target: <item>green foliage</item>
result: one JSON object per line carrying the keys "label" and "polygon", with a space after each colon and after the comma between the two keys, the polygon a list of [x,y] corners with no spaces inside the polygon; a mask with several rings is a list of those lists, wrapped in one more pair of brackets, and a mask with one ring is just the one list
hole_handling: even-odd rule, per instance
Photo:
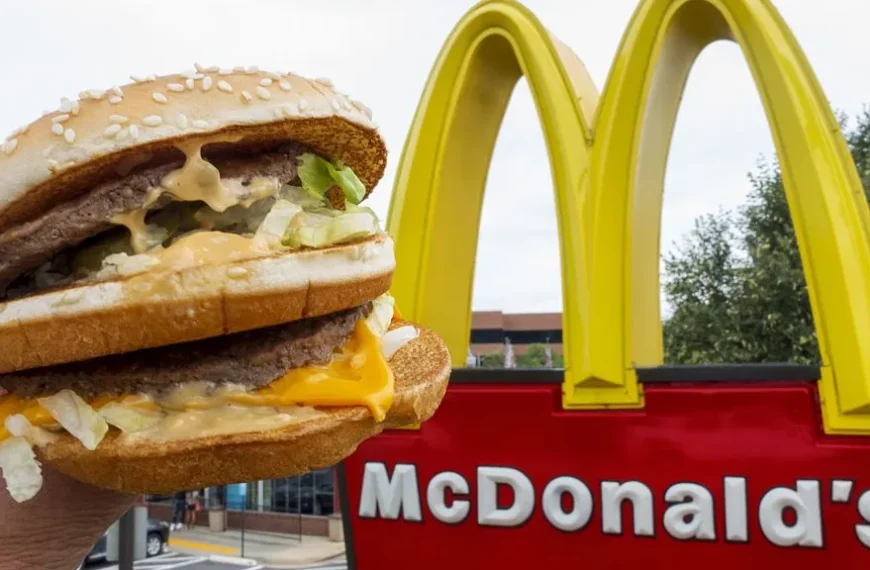
{"label": "green foliage", "polygon": [[[726,212],[701,217],[676,251],[664,258],[663,292],[674,313],[664,322],[665,361],[669,363],[775,362],[818,363],[818,350],[805,279],[778,165],[762,162],[750,177],[751,188],[748,203],[735,213]],[[846,131],[846,139],[866,191],[870,186],[870,108],[859,115],[855,128]]]}
{"label": "green foliage", "polygon": [[504,356],[502,352],[499,351],[481,355],[479,359],[479,366],[485,368],[504,368]]}
{"label": "green foliage", "polygon": [[[517,356],[515,360],[518,368],[541,368],[546,367],[546,345],[539,343],[530,344],[525,353]],[[559,368],[564,366],[564,359],[556,350],[552,350],[552,367]]]}

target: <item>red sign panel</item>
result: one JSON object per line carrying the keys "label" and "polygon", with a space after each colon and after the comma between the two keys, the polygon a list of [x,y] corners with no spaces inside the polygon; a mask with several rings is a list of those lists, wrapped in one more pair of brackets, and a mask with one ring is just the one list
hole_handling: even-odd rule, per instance
{"label": "red sign panel", "polygon": [[760,568],[819,568],[821,564],[841,564],[840,568],[858,568],[870,562],[870,442],[867,438],[824,435],[822,431],[814,373],[801,368],[743,367],[731,369],[693,369],[707,377],[669,381],[676,373],[663,369],[648,371],[660,377],[645,381],[646,406],[640,411],[566,411],[561,408],[561,374],[532,371],[497,371],[491,381],[483,371],[456,370],[440,410],[418,431],[392,431],[365,442],[344,464],[345,519],[351,560],[358,570],[473,568],[670,568],[698,564],[707,569]]}

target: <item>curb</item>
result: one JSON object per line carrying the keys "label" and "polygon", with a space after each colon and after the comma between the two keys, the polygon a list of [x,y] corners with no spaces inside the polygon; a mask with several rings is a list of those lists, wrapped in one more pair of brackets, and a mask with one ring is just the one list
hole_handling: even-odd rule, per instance
{"label": "curb", "polygon": [[256,560],[248,558],[237,557],[221,555],[210,555],[208,558],[209,561],[240,566],[257,566],[261,564]]}

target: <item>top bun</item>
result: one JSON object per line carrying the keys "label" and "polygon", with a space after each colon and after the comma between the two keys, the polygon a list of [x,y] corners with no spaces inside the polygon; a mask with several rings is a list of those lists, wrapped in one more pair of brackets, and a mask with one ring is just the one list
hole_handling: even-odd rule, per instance
{"label": "top bun", "polygon": [[0,145],[0,231],[36,217],[57,204],[86,192],[98,181],[117,175],[118,163],[136,163],[138,155],[162,150],[180,141],[224,133],[242,135],[245,144],[296,140],[332,159],[338,159],[351,167],[370,193],[385,172],[387,150],[367,107],[337,91],[328,79],[310,80],[294,74],[260,71],[255,67],[226,69],[196,65],[196,69],[173,75],[135,78],[132,84],[82,92],[76,101],[62,98],[60,108],[17,130]]}

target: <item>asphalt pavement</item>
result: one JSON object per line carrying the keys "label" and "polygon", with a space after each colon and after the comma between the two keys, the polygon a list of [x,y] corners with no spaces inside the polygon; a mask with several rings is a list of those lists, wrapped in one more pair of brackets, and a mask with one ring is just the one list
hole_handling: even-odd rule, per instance
{"label": "asphalt pavement", "polygon": [[[197,555],[183,554],[176,552],[169,552],[158,556],[141,560],[134,562],[134,570],[265,570],[272,570],[268,567],[248,560],[212,555]],[[318,564],[299,568],[296,570],[347,570],[348,566],[345,557]],[[118,564],[107,563],[98,563],[86,566],[83,570],[119,570]]]}

